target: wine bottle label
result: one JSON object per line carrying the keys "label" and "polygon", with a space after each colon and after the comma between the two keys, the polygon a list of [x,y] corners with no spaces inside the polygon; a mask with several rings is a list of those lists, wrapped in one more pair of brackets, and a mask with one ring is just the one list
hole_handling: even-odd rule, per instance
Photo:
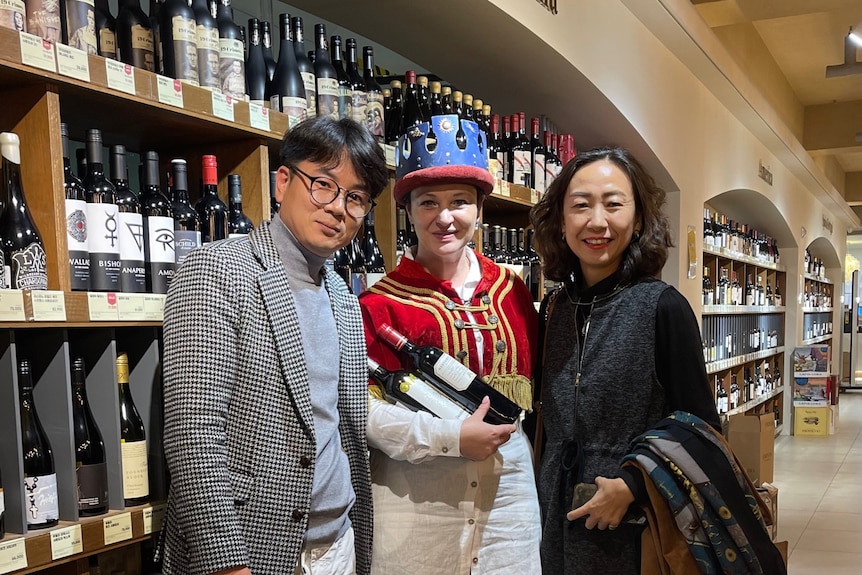
{"label": "wine bottle label", "polygon": [[24,478],[26,517],[27,524],[37,526],[59,519],[57,482],[55,474]]}
{"label": "wine bottle label", "polygon": [[199,24],[196,27],[196,36],[198,63],[198,73],[200,85],[203,87],[221,90],[219,79],[219,41],[217,28],[208,28],[203,25]]}
{"label": "wine bottle label", "polygon": [[339,85],[338,90],[338,119],[348,118],[352,118],[352,95],[353,91],[347,86]]}
{"label": "wine bottle label", "polygon": [[385,273],[367,272],[366,275],[366,288],[370,288],[385,276]]}
{"label": "wine bottle label", "polygon": [[532,176],[533,174],[532,188],[544,194],[545,190],[545,155],[542,153],[535,153],[533,159]]}
{"label": "wine bottle label", "polygon": [[355,121],[362,124],[366,124],[366,111],[368,99],[366,91],[360,90],[352,90],[352,105],[351,118]]}
{"label": "wine bottle label", "polygon": [[367,93],[366,120],[366,125],[373,135],[381,139],[384,137],[384,117],[383,96],[382,92],[373,91]]}
{"label": "wine bottle label", "polygon": [[121,270],[120,251],[120,224],[116,204],[91,203],[87,205],[88,245],[90,256],[90,289],[94,291],[116,291],[120,289],[120,274]]}
{"label": "wine bottle label", "polygon": [[106,506],[108,494],[107,489],[107,472],[105,463],[88,465],[79,465],[76,470],[76,474],[78,486],[78,510],[85,512],[89,510]]}
{"label": "wine bottle label", "polygon": [[123,498],[128,499],[135,499],[149,496],[147,449],[146,441],[127,442],[123,441],[121,445],[123,480]]}
{"label": "wine bottle label", "polygon": [[306,93],[307,109],[307,118],[315,118],[317,114],[316,85],[315,74],[308,72],[300,72]]}
{"label": "wine bottle label", "polygon": [[317,116],[328,116],[334,119],[338,120],[338,83],[336,78],[317,78]]}
{"label": "wine bottle label", "polygon": [[144,27],[139,24],[134,24],[131,28],[131,37],[132,59],[133,66],[153,72],[155,71],[154,39],[152,30]]}
{"label": "wine bottle label", "polygon": [[199,85],[198,68],[197,33],[195,20],[177,15],[171,19],[174,56],[174,68],[177,79],[195,86]]}
{"label": "wine bottle label", "polygon": [[559,173],[562,168],[555,163],[557,162],[546,162],[545,167],[545,173],[544,177],[545,181],[545,189],[547,189]]}
{"label": "wine bottle label", "polygon": [[47,290],[46,254],[43,246],[37,242],[33,242],[23,249],[11,251],[9,265],[10,272],[9,277],[11,289]]}
{"label": "wine bottle label", "polygon": [[126,212],[118,212],[119,225],[121,273],[120,278],[121,290],[126,293],[144,293],[146,289],[146,276],[144,262],[144,228],[141,214]]}
{"label": "wine bottle label", "polygon": [[288,127],[292,128],[297,124],[307,118],[307,102],[305,98],[286,96],[281,97],[281,106],[278,106],[279,98],[278,94],[271,97],[271,106],[275,109],[279,110],[288,116]]}
{"label": "wine bottle label", "polygon": [[506,153],[504,152],[496,152],[497,165],[497,169],[495,175],[496,179],[504,180],[507,172]]}
{"label": "wine bottle label", "polygon": [[475,377],[475,374],[453,357],[446,354],[441,354],[433,366],[433,372],[437,377],[458,391],[464,391],[469,387]]}
{"label": "wine bottle label", "polygon": [[66,0],[66,17],[68,36],[68,45],[83,51],[94,54],[97,53],[97,42],[96,38],[94,4],[93,0]]}
{"label": "wine bottle label", "polygon": [[399,391],[403,393],[425,408],[429,412],[441,419],[455,419],[462,420],[470,415],[467,411],[437,390],[431,385],[410,373],[399,383]]}
{"label": "wine bottle label", "polygon": [[116,38],[115,33],[107,28],[102,28],[99,32],[99,37],[100,55],[106,58],[117,59],[116,48]]}
{"label": "wine bottle label", "polygon": [[529,187],[530,169],[531,160],[529,151],[521,150],[517,150],[513,152],[513,183]]}
{"label": "wine bottle label", "polygon": [[147,266],[151,281],[152,292],[162,294],[166,293],[175,271],[176,256],[174,246],[174,223],[172,217],[158,216],[150,216],[146,218],[147,240]]}
{"label": "wine bottle label", "polygon": [[178,230],[174,229],[174,244],[176,260],[175,261],[177,269],[181,265],[190,252],[201,245],[201,235],[199,231]]}
{"label": "wine bottle label", "polygon": [[220,85],[222,92],[226,95],[238,100],[245,100],[246,85],[243,42],[238,39],[219,38],[220,71]]}
{"label": "wine bottle label", "polygon": [[[59,2],[51,0],[31,0],[26,2],[27,26],[27,32],[58,43],[61,39],[61,18]],[[25,0],[4,0],[0,5],[0,25],[23,31],[23,17],[25,13]],[[12,18],[9,22],[10,26],[2,22],[4,19],[3,14],[10,10]],[[19,16],[15,16],[14,12],[18,12]]]}
{"label": "wine bottle label", "polygon": [[65,203],[67,238],[70,272],[71,290],[84,291],[89,290],[89,255],[87,237],[86,204],[83,200],[70,200],[66,199]]}

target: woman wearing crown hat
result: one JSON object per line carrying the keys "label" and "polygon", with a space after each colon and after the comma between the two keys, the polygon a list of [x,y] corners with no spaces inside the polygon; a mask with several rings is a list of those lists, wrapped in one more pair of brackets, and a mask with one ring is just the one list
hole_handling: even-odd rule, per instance
{"label": "woman wearing crown hat", "polygon": [[[521,279],[468,247],[480,220],[483,201],[493,188],[493,179],[488,170],[484,134],[471,122],[452,115],[432,117],[433,132],[423,123],[398,140],[394,194],[397,204],[404,206],[417,234],[418,244],[406,252],[397,267],[360,296],[369,357],[390,370],[411,368],[407,357],[392,350],[376,336],[377,328],[388,323],[417,345],[435,345],[456,358],[521,407],[530,409],[537,319],[531,295]],[[529,442],[518,425],[492,425],[481,421],[488,408],[487,399],[473,415],[464,420],[443,420],[390,403],[372,385],[368,427],[375,513],[372,573],[423,575],[540,573],[540,520]]]}

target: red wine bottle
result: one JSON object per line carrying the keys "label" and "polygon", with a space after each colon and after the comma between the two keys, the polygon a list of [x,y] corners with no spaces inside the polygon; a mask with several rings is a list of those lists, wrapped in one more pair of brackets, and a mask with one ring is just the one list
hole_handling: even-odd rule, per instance
{"label": "red wine bottle", "polygon": [[410,373],[404,370],[389,371],[370,358],[367,361],[371,379],[381,386],[387,398],[396,403],[400,403],[413,411],[426,411],[442,419],[464,419],[471,414],[459,404],[454,402],[416,374]]}
{"label": "red wine bottle", "polygon": [[507,162],[509,165],[509,181],[514,184],[530,186],[530,154],[529,143],[521,138],[520,125],[520,119],[518,114],[514,114],[511,119],[512,123],[512,134],[509,141],[510,143],[508,150]]}
{"label": "red wine bottle", "polygon": [[383,142],[386,134],[384,122],[383,93],[381,88],[374,75],[375,70],[374,63],[373,47],[364,45],[363,50],[364,78],[366,87],[367,100],[366,111],[366,125],[379,142]]}
{"label": "red wine bottle", "polygon": [[249,43],[248,56],[246,62],[246,75],[249,101],[261,105],[269,105],[266,97],[268,80],[266,67],[261,40],[261,36],[260,21],[256,18],[251,18],[248,22]]}
{"label": "red wine bottle", "polygon": [[365,81],[359,73],[358,66],[357,44],[355,38],[349,38],[346,40],[347,56],[347,74],[350,81],[352,108],[350,117],[355,121],[366,126],[367,93]]}
{"label": "red wine bottle", "polygon": [[490,136],[488,146],[490,158],[496,160],[496,168],[494,177],[500,180],[506,179],[506,152],[504,144],[500,134],[499,115],[493,113],[490,120]]}
{"label": "red wine bottle", "polygon": [[172,209],[174,224],[174,243],[176,258],[176,266],[178,269],[189,253],[201,244],[200,222],[197,211],[190,205],[188,189],[187,164],[185,159],[175,159],[171,161],[173,186]]}
{"label": "red wine bottle", "polygon": [[2,253],[0,264],[0,286],[13,289],[46,290],[48,285],[45,248],[38,230],[26,204],[21,175],[20,141],[16,133],[4,132],[0,134],[0,163],[0,199],[3,203],[3,210],[0,216],[0,249]]}
{"label": "red wine bottle", "polygon": [[99,130],[92,129],[87,131],[87,174],[84,184],[86,190],[88,237],[88,246],[90,254],[90,290],[95,291],[121,291],[121,275],[120,222],[115,197],[116,191],[114,185],[105,177],[102,159],[103,152],[101,134]]}
{"label": "red wine bottle", "polygon": [[305,96],[307,104],[307,117],[310,118],[316,117],[317,113],[316,82],[314,69],[313,65],[306,52],[304,45],[304,38],[303,21],[301,17],[293,17],[291,20],[293,42],[295,57],[305,90]]}
{"label": "red wine bottle", "polygon": [[241,177],[236,174],[228,174],[229,201],[229,230],[228,237],[239,237],[249,234],[253,229],[253,225],[251,221],[242,211],[242,200]]}
{"label": "red wine bottle", "polygon": [[531,118],[531,138],[530,142],[531,156],[531,187],[541,193],[545,192],[545,172],[546,150],[539,136],[539,118]]}
{"label": "red wine bottle", "polygon": [[197,53],[197,68],[199,85],[210,90],[220,92],[219,69],[220,60],[219,51],[219,34],[217,22],[210,12],[205,0],[192,0],[191,6],[194,16],[196,28],[195,34]]}
{"label": "red wine bottle", "polygon": [[19,408],[22,441],[26,522],[28,529],[38,529],[51,527],[57,524],[59,518],[57,485],[52,448],[39,419],[34,402],[30,363],[25,359],[21,359],[18,366]]}
{"label": "red wine bottle", "polygon": [[404,105],[402,83],[397,80],[390,81],[391,99],[389,118],[388,123],[385,124],[386,130],[385,141],[389,144],[396,145],[400,132]]}
{"label": "red wine bottle", "polygon": [[76,474],[78,485],[78,513],[83,516],[97,515],[106,512],[108,508],[108,494],[105,450],[102,436],[93,416],[87,399],[85,366],[83,358],[73,360],[71,372],[72,396],[72,417],[76,466]]}
{"label": "red wine bottle", "polygon": [[386,274],[385,262],[378,242],[376,237],[374,219],[374,211],[373,209],[365,216],[364,225],[364,233],[362,241],[362,255],[366,272],[366,287],[370,288]]}
{"label": "red wine bottle", "polygon": [[443,107],[441,93],[441,82],[435,81],[430,83],[429,110],[430,116],[443,115]]}
{"label": "red wine bottle", "polygon": [[546,191],[553,181],[562,170],[562,164],[560,159],[556,152],[556,135],[546,131],[544,133],[544,143],[546,152],[545,161],[545,189],[543,193]]}
{"label": "red wine bottle", "polygon": [[83,184],[72,172],[69,154],[69,148],[68,129],[65,123],[60,124],[63,155],[64,175],[65,209],[71,290],[76,291],[88,291],[90,286],[89,277],[89,254],[87,244],[87,229],[85,191]]}
{"label": "red wine bottle", "polygon": [[441,90],[442,115],[454,114],[456,113],[454,107],[453,101],[452,90],[450,86],[444,86]]}
{"label": "red wine bottle", "polygon": [[[0,26],[29,33],[59,44],[63,37],[63,28],[60,3],[47,0],[14,0],[0,6],[0,20],[4,22]],[[25,24],[25,12],[26,14],[26,27]]]}
{"label": "red wine bottle", "polygon": [[195,86],[199,85],[197,42],[197,31],[194,11],[187,0],[166,0],[159,10],[159,28],[161,47],[161,57],[163,64],[164,75]]}
{"label": "red wine bottle", "polygon": [[108,0],[95,0],[95,23],[98,54],[106,58],[117,59],[116,48],[116,21],[110,10]]}
{"label": "red wine bottle", "polygon": [[426,121],[430,121],[431,114],[430,107],[430,95],[429,82],[427,76],[418,76],[416,81],[417,85],[417,92],[419,104],[422,114]]}
{"label": "red wine bottle", "polygon": [[119,390],[120,425],[123,495],[126,506],[138,505],[146,502],[149,498],[149,479],[147,454],[146,433],[143,421],[134,403],[129,384],[129,368],[128,357],[124,352],[117,356],[116,364]]}
{"label": "red wine bottle", "polygon": [[456,114],[460,120],[465,118],[465,109],[463,99],[463,93],[457,90],[452,93],[453,111],[452,113]]}
{"label": "red wine bottle", "polygon": [[[265,19],[261,23],[261,33],[263,52],[267,73],[268,84],[272,82],[274,75],[276,66],[276,62],[273,56],[273,48],[271,23]],[[267,95],[267,99],[269,99],[269,95]]]}
{"label": "red wine bottle", "polygon": [[520,416],[521,408],[489,385],[456,359],[435,346],[419,346],[411,342],[385,322],[377,330],[377,334],[386,344],[408,356],[423,378],[430,382],[438,381],[444,383],[440,390],[447,393],[446,387],[453,392],[449,397],[465,406],[472,414],[486,396],[490,398],[490,409],[484,421],[491,423],[514,423]]}
{"label": "red wine bottle", "polygon": [[416,126],[428,120],[423,114],[419,99],[418,88],[416,82],[416,73],[412,70],[408,70],[405,75],[406,83],[404,90],[404,101],[399,136],[403,135],[408,133],[412,127]]}
{"label": "red wine bottle", "polygon": [[279,17],[279,23],[281,34],[279,57],[272,83],[272,95],[270,101],[271,108],[288,115],[288,127],[291,128],[306,118],[308,105],[304,82],[298,64],[293,44],[290,20],[290,14],[282,13]]}
{"label": "red wine bottle", "polygon": [[127,64],[152,72],[156,71],[154,36],[150,20],[140,7],[139,0],[120,0],[120,4],[117,18],[116,31],[116,47],[118,59]]}
{"label": "red wine bottle", "polygon": [[140,204],[137,195],[130,189],[125,146],[119,145],[111,146],[111,162],[112,182],[115,188],[115,200],[118,212],[118,229],[121,267],[120,276],[121,290],[126,293],[146,293],[146,282],[144,237],[144,227]]}
{"label": "red wine bottle", "polygon": [[159,179],[159,160],[157,152],[149,151],[145,153],[144,182],[140,196],[141,207],[144,218],[145,256],[147,276],[147,292],[165,295],[175,272],[176,255],[174,248],[174,224],[170,202],[161,191]]}
{"label": "red wine bottle", "polygon": [[337,114],[338,119],[346,118],[350,118],[352,113],[352,85],[349,77],[345,69],[342,54],[342,38],[338,35],[332,35],[330,41],[330,56],[332,65],[335,70],[338,86],[338,99],[337,103],[338,107]]}
{"label": "red wine bottle", "polygon": [[246,100],[246,84],[244,47],[240,34],[240,27],[234,23],[231,0],[220,0],[216,18],[219,31],[220,81],[221,91],[226,95],[238,100]]}
{"label": "red wine bottle", "polygon": [[195,207],[198,213],[201,225],[202,244],[208,243],[226,238],[228,234],[228,208],[218,195],[217,159],[212,155],[204,155],[202,159],[203,169],[203,185],[201,197]]}
{"label": "red wine bottle", "polygon": [[317,116],[328,116],[334,119],[338,120],[338,78],[337,73],[330,59],[325,24],[315,24],[315,51],[314,68],[316,80],[317,106]]}
{"label": "red wine bottle", "polygon": [[468,93],[463,94],[463,104],[464,114],[463,119],[475,121],[474,117],[473,96]]}

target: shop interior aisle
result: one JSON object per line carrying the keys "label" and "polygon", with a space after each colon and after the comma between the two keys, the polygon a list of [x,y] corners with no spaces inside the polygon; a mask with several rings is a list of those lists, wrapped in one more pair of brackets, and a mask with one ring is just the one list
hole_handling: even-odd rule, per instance
{"label": "shop interior aisle", "polygon": [[859,575],[862,571],[862,391],[841,393],[838,433],[824,438],[780,436],[775,442],[775,483],[779,489],[779,540],[787,540],[789,545],[789,575]]}

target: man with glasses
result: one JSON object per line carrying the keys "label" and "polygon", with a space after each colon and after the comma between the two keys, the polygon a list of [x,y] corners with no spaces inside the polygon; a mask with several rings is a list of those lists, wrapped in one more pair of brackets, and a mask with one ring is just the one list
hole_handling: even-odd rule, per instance
{"label": "man with glasses", "polygon": [[352,121],[319,117],[300,123],[284,136],[277,178],[278,217],[259,226],[248,236],[216,242],[191,252],[176,275],[166,300],[164,322],[165,445],[171,485],[163,531],[162,555],[164,575],[207,574],[303,574],[340,575],[369,573],[372,529],[370,480],[365,433],[367,414],[367,366],[359,304],[338,275],[324,267],[324,260],[351,241],[389,179],[383,153],[367,129]]}

